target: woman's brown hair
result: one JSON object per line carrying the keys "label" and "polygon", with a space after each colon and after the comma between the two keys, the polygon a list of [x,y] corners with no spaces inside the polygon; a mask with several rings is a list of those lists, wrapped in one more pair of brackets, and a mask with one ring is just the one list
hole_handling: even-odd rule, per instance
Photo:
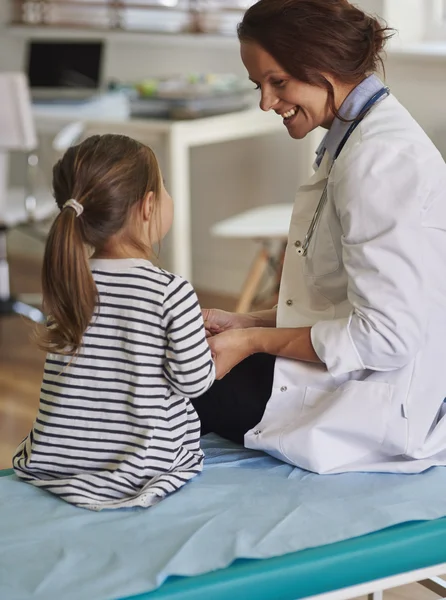
{"label": "woman's brown hair", "polygon": [[[89,265],[89,257],[92,251],[101,252],[111,237],[122,231],[127,232],[126,228],[136,209],[151,190],[156,200],[161,194],[161,177],[156,157],[150,148],[127,136],[107,134],[91,136],[77,146],[69,148],[53,169],[53,188],[55,200],[60,211],[52,226],[46,243],[42,273],[43,305],[48,317],[47,325],[39,338],[39,346],[48,352],[75,355],[79,350],[83,336],[93,317],[98,297],[98,293]],[[130,226],[126,242],[133,244],[139,250],[149,254],[149,248],[143,247],[140,241],[131,237]],[[73,208],[64,206],[69,199],[74,199],[84,208],[79,217]]]}
{"label": "woman's brown hair", "polygon": [[247,10],[242,21],[238,26],[238,37],[241,42],[255,42],[271,55],[289,75],[303,82],[327,89],[330,109],[337,115],[333,86],[322,74],[329,74],[343,84],[358,84],[366,75],[378,70],[379,65],[384,70],[381,54],[387,41],[393,34],[393,30],[345,0],[260,0]]}

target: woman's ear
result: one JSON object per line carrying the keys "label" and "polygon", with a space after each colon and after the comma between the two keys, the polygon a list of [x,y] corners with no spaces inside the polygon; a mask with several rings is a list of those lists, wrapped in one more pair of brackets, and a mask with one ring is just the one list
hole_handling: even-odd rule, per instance
{"label": "woman's ear", "polygon": [[142,216],[144,221],[149,221],[151,218],[153,213],[154,207],[155,196],[153,191],[150,191],[144,199],[142,205]]}

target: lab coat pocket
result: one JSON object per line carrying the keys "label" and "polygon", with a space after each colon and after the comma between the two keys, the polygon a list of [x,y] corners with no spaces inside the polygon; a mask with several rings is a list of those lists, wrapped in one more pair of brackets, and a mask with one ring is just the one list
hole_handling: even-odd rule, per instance
{"label": "lab coat pocket", "polygon": [[349,471],[353,465],[369,454],[380,450],[384,440],[394,386],[385,383],[365,381],[348,381],[334,390],[330,391],[307,387],[301,413],[282,430],[280,437],[280,448],[284,456],[289,462],[307,470],[319,473],[336,473]]}

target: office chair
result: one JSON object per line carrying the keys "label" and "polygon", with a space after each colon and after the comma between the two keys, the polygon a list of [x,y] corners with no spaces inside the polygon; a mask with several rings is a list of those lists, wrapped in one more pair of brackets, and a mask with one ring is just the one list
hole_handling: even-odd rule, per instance
{"label": "office chair", "polygon": [[[41,310],[11,295],[7,249],[7,234],[11,229],[24,225],[32,225],[52,217],[56,210],[56,205],[49,188],[36,186],[39,163],[37,150],[38,146],[30,96],[26,77],[21,73],[0,73],[0,96],[2,100],[2,108],[0,112],[0,316],[18,314],[23,315],[36,322],[43,322],[45,318]],[[24,152],[27,159],[26,171],[23,187],[9,187],[9,158],[12,151]]]}

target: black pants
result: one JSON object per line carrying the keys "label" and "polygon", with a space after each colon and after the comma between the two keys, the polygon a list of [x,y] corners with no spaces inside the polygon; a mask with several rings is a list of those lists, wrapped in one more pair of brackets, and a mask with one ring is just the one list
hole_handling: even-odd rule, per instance
{"label": "black pants", "polygon": [[222,379],[216,381],[204,395],[191,401],[197,412],[201,422],[201,431],[202,435],[212,432],[237,443],[243,444],[244,434],[261,420],[272,391],[275,357],[267,354],[254,354],[237,365]]}

